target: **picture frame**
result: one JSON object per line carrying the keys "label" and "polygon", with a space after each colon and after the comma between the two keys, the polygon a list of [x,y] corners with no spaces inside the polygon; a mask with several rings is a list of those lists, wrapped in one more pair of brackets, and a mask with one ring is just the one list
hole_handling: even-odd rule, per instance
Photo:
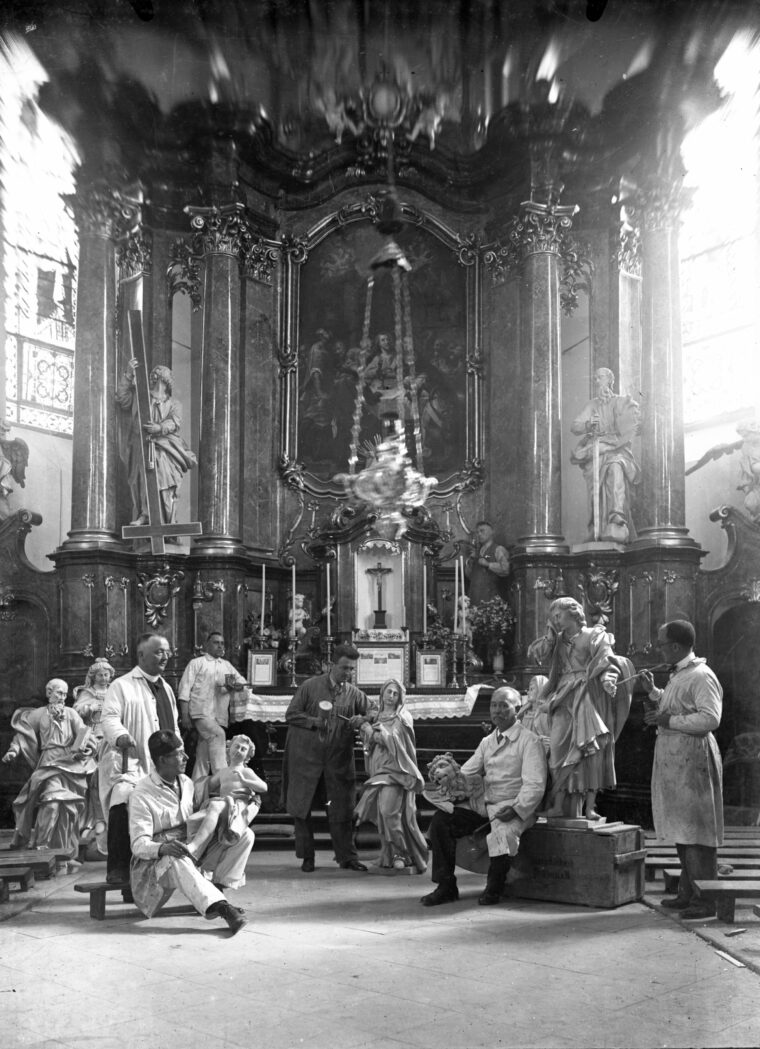
{"label": "picture frame", "polygon": [[409,684],[408,643],[393,644],[375,643],[359,643],[354,644],[359,653],[355,682],[358,687],[379,686],[390,678],[397,678],[406,688]]}
{"label": "picture frame", "polygon": [[415,683],[417,689],[437,689],[446,687],[446,654],[444,650],[417,650],[416,654]]}
{"label": "picture frame", "polygon": [[254,689],[274,687],[276,683],[277,666],[276,668],[277,654],[276,650],[251,650],[248,656],[248,667],[247,680]]}

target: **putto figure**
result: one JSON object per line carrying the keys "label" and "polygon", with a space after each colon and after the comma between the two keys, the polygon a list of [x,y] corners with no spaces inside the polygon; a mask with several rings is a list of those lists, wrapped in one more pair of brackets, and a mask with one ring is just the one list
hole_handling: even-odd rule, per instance
{"label": "putto figure", "polygon": [[[153,444],[156,473],[161,499],[163,524],[174,523],[177,498],[184,474],[198,463],[196,457],[180,435],[182,416],[182,404],[172,396],[173,382],[171,370],[164,366],[155,366],[149,375],[151,419],[143,422],[142,428],[150,437]],[[149,519],[141,450],[142,436],[138,429],[137,400],[135,388],[135,369],[139,362],[133,358],[118,385],[116,399],[120,408],[129,415],[129,424],[122,440],[122,455],[128,471],[128,480],[132,501],[133,525],[149,524]],[[166,541],[176,541],[174,536]]]}
{"label": "putto figure", "polygon": [[64,704],[69,688],[62,679],[51,679],[46,686],[47,707],[17,710],[12,717],[13,740],[2,760],[8,764],[21,754],[34,771],[13,803],[16,828],[11,848],[16,849],[31,848],[55,850],[75,860],[78,850],[80,820],[85,806],[87,761],[90,733],[80,715]]}
{"label": "putto figure", "polygon": [[614,375],[609,368],[598,368],[595,374],[596,394],[571,424],[571,433],[583,436],[571,455],[571,462],[582,469],[587,484],[590,511],[589,526],[589,539],[629,543],[636,535],[631,515],[630,487],[640,481],[640,468],[631,449],[632,438],[640,432],[640,407],[631,397],[614,393]]}

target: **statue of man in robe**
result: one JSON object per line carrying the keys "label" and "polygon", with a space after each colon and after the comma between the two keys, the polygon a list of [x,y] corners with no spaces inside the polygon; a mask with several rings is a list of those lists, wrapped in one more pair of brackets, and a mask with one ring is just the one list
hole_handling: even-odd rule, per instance
{"label": "statue of man in robe", "polygon": [[614,373],[609,368],[599,368],[595,373],[596,394],[571,424],[571,433],[583,436],[571,455],[571,462],[582,469],[587,485],[590,510],[589,539],[629,543],[636,535],[631,515],[630,487],[640,481],[640,467],[632,452],[632,440],[640,431],[640,409],[638,403],[629,396],[614,393]]}
{"label": "statue of man in robe", "polygon": [[[182,416],[182,404],[173,395],[173,380],[171,370],[164,366],[155,366],[149,375],[151,419],[142,423],[142,430],[149,435],[153,446],[156,473],[161,499],[163,524],[175,523],[178,493],[184,474],[198,463],[196,457],[180,435]],[[139,429],[135,383],[135,371],[138,361],[133,358],[118,385],[116,399],[128,420],[122,444],[122,456],[126,464],[132,503],[133,525],[150,524],[141,447],[143,437]],[[169,541],[177,541],[173,536]]]}

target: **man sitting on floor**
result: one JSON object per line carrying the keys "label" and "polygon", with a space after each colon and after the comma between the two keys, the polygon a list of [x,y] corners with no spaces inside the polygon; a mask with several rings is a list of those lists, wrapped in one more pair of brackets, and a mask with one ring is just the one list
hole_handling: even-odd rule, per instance
{"label": "man sitting on floor", "polygon": [[435,890],[420,899],[425,907],[456,901],[459,897],[455,874],[457,840],[471,834],[484,824],[484,816],[469,802],[484,788],[483,800],[491,828],[488,841],[490,859],[486,887],[477,902],[481,905],[499,904],[512,857],[517,853],[521,833],[535,822],[535,812],[543,797],[546,785],[547,767],[544,749],[537,736],[515,720],[520,701],[519,693],[513,688],[503,687],[494,691],[490,704],[490,716],[496,730],[482,740],[475,752],[459,770],[455,793],[459,801],[444,802],[432,818],[427,834],[432,850],[432,880],[438,884]]}
{"label": "man sitting on floor", "polygon": [[[159,730],[148,737],[148,747],[155,769],[136,784],[129,800],[129,825],[132,854],[130,880],[135,903],[147,917],[152,917],[177,888],[183,893],[199,913],[210,919],[223,918],[234,935],[247,923],[243,912],[229,903],[221,890],[227,888],[240,888],[245,882],[245,866],[253,844],[253,833],[246,826],[235,841],[229,842],[218,836],[197,860],[187,847],[187,820],[194,810],[193,783],[183,772],[187,759],[181,739],[171,731]],[[204,871],[212,875],[213,882],[206,879]]]}

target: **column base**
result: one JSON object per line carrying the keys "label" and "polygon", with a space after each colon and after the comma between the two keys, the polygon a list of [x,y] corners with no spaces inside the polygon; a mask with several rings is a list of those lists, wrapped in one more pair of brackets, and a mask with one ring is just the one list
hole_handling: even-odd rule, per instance
{"label": "column base", "polygon": [[519,537],[513,551],[514,553],[539,554],[569,554],[569,549],[564,536],[553,534],[543,534]]}
{"label": "column base", "polygon": [[687,527],[667,525],[662,525],[640,529],[635,540],[629,545],[629,549],[641,549],[651,547],[690,548],[698,548],[699,544],[690,536]]}
{"label": "column base", "polygon": [[93,550],[110,549],[124,552],[128,548],[118,534],[110,531],[95,529],[83,529],[68,532],[68,536],[59,549],[63,551]]}
{"label": "column base", "polygon": [[240,537],[208,534],[204,534],[194,541],[190,550],[191,557],[206,556],[213,556],[246,555],[246,550]]}

